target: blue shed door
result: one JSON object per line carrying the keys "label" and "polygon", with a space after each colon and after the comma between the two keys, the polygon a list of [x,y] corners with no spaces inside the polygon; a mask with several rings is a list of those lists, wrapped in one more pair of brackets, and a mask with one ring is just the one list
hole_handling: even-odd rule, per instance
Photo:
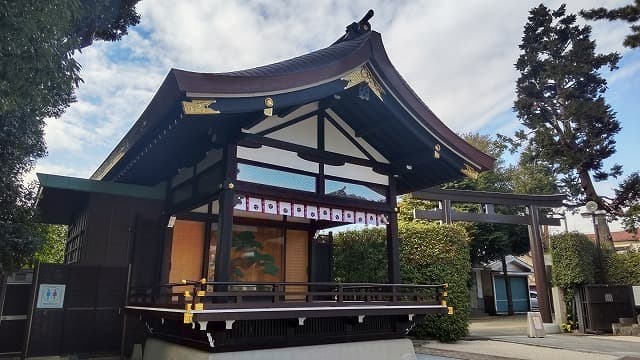
{"label": "blue shed door", "polygon": [[[514,311],[515,313],[529,312],[529,299],[528,282],[526,276],[510,276],[510,281]],[[495,286],[496,313],[508,313],[508,306],[504,276],[494,276]]]}

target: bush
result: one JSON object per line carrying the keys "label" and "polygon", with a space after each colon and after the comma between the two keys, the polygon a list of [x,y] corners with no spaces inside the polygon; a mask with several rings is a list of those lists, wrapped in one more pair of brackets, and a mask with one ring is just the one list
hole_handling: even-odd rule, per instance
{"label": "bush", "polygon": [[636,251],[621,254],[614,253],[609,255],[606,260],[608,282],[612,284],[623,285],[640,285],[640,252]]}
{"label": "bush", "polygon": [[[469,316],[469,296],[468,287],[471,268],[470,264],[468,242],[466,233],[462,227],[454,225],[445,225],[423,222],[400,222],[399,235],[401,240],[400,251],[400,259],[402,282],[416,284],[449,283],[448,306],[454,306],[454,315],[431,316],[414,328],[413,335],[417,337],[434,337],[442,341],[455,341],[467,335]],[[337,281],[350,282],[387,282],[386,231],[380,228],[366,228],[368,229],[341,232],[334,235],[334,275]]]}
{"label": "bush", "polygon": [[382,283],[387,282],[388,277],[387,270],[386,241],[386,230],[383,228],[367,228],[360,230],[353,230],[336,233],[334,235],[333,242],[334,277],[336,281],[343,282],[371,282]]}
{"label": "bush", "polygon": [[594,283],[596,270],[595,264],[595,246],[591,240],[583,234],[574,232],[557,235],[551,237],[551,249],[553,262],[552,273],[552,278],[553,284],[566,290],[566,298],[571,299],[576,288],[582,285],[587,284]]}
{"label": "bush", "polygon": [[400,226],[401,252],[401,264],[402,282],[407,283],[425,284],[432,283],[449,283],[448,306],[454,306],[454,315],[433,316],[429,317],[422,323],[417,325],[414,330],[414,335],[418,337],[434,337],[441,341],[455,341],[467,335],[470,309],[469,298],[469,278],[471,269],[467,234],[461,226],[421,222],[401,222]]}

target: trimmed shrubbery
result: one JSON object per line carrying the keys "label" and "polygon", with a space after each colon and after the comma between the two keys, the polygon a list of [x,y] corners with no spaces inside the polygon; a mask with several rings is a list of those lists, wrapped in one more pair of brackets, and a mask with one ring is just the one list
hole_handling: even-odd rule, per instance
{"label": "trimmed shrubbery", "polygon": [[467,335],[470,309],[469,288],[468,290],[471,267],[467,235],[464,229],[458,225],[442,225],[437,223],[415,222],[402,222],[400,228],[401,250],[401,270],[403,282],[420,284],[431,283],[449,283],[448,306],[454,306],[454,315],[436,316],[428,318],[414,329],[414,333],[418,337],[432,336],[442,341],[455,341]]}
{"label": "trimmed shrubbery", "polygon": [[361,230],[352,230],[335,233],[333,247],[334,269],[333,274],[336,281],[343,282],[371,282],[382,283],[387,282],[386,231],[384,228],[366,228]]}
{"label": "trimmed shrubbery", "polygon": [[636,251],[632,251],[622,254],[612,253],[606,258],[607,274],[609,283],[620,285],[640,285],[640,252]]}
{"label": "trimmed shrubbery", "polygon": [[584,284],[591,284],[595,282],[596,268],[594,264],[595,254],[595,248],[594,244],[586,235],[575,232],[571,232],[552,236],[551,242],[553,265],[552,280],[554,285],[564,289],[567,300],[574,296],[575,289]]}
{"label": "trimmed shrubbery", "polygon": [[[467,234],[461,226],[421,222],[400,222],[399,235],[401,242],[400,250],[402,282],[420,284],[449,283],[448,305],[454,307],[454,315],[434,316],[428,318],[412,331],[416,337],[434,337],[442,341],[456,341],[467,334],[469,315],[469,301],[468,284],[471,270]],[[334,237],[334,273],[337,280],[345,282],[387,282],[386,233],[384,229],[375,228],[337,233]]]}

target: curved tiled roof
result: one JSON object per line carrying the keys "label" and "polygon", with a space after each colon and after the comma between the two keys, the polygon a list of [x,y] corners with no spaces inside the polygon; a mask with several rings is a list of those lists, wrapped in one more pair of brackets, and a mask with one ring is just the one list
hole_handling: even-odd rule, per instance
{"label": "curved tiled roof", "polygon": [[254,68],[224,73],[220,75],[246,77],[255,77],[274,76],[305,71],[332,63],[338,61],[347,55],[352,53],[361,47],[368,41],[370,33],[366,33],[352,40],[337,43],[325,48],[314,51],[310,53],[275,63]]}
{"label": "curved tiled roof", "polygon": [[347,34],[328,47],[287,60],[255,68],[224,73],[200,73],[176,69],[172,69],[153,99],[138,121],[91,178],[103,179],[146,131],[145,126],[156,121],[170,110],[170,106],[185,98],[214,97],[221,99],[228,97],[250,98],[265,94],[272,95],[282,94],[307,89],[339,79],[364,64],[368,64],[379,79],[390,96],[394,97],[419,124],[438,142],[448,147],[480,172],[493,168],[494,159],[478,150],[459,137],[438,118],[409,86],[391,63],[382,42],[381,35],[360,23],[354,23],[348,27]]}

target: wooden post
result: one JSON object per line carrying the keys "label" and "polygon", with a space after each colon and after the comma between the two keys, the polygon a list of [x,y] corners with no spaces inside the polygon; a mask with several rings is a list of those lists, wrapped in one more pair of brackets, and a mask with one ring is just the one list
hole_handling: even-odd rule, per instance
{"label": "wooden post", "polygon": [[536,285],[539,307],[542,319],[544,323],[552,323],[551,311],[547,283],[546,270],[544,260],[544,256],[542,244],[542,240],[540,230],[540,222],[538,208],[534,205],[528,205],[528,209],[530,220],[528,227],[531,253],[533,260],[534,271],[536,280]]}
{"label": "wooden post", "polygon": [[217,282],[227,282],[231,280],[231,273],[230,264],[233,216],[233,210],[236,201],[234,188],[235,184],[237,169],[237,150],[236,145],[232,143],[225,146],[223,153],[223,158],[225,162],[225,175],[221,187],[219,198],[218,242],[217,242],[215,258],[215,269],[214,280]]}
{"label": "wooden post", "polygon": [[400,259],[399,250],[398,227],[397,201],[396,196],[396,180],[393,175],[389,175],[389,189],[388,198],[389,204],[393,211],[389,217],[389,222],[386,227],[387,231],[387,241],[386,243],[387,247],[388,269],[388,281],[392,284],[400,284]]}
{"label": "wooden post", "polygon": [[203,257],[201,273],[201,278],[209,279],[210,274],[209,273],[210,252],[211,240],[211,229],[212,221],[211,223],[212,208],[212,204],[210,201],[207,206],[208,212],[207,210],[208,218],[205,223],[205,227],[203,253]]}
{"label": "wooden post", "polygon": [[452,207],[451,200],[443,200],[439,202],[439,206],[441,207],[442,211],[443,218],[442,220],[444,224],[452,224],[453,220],[452,219]]}

